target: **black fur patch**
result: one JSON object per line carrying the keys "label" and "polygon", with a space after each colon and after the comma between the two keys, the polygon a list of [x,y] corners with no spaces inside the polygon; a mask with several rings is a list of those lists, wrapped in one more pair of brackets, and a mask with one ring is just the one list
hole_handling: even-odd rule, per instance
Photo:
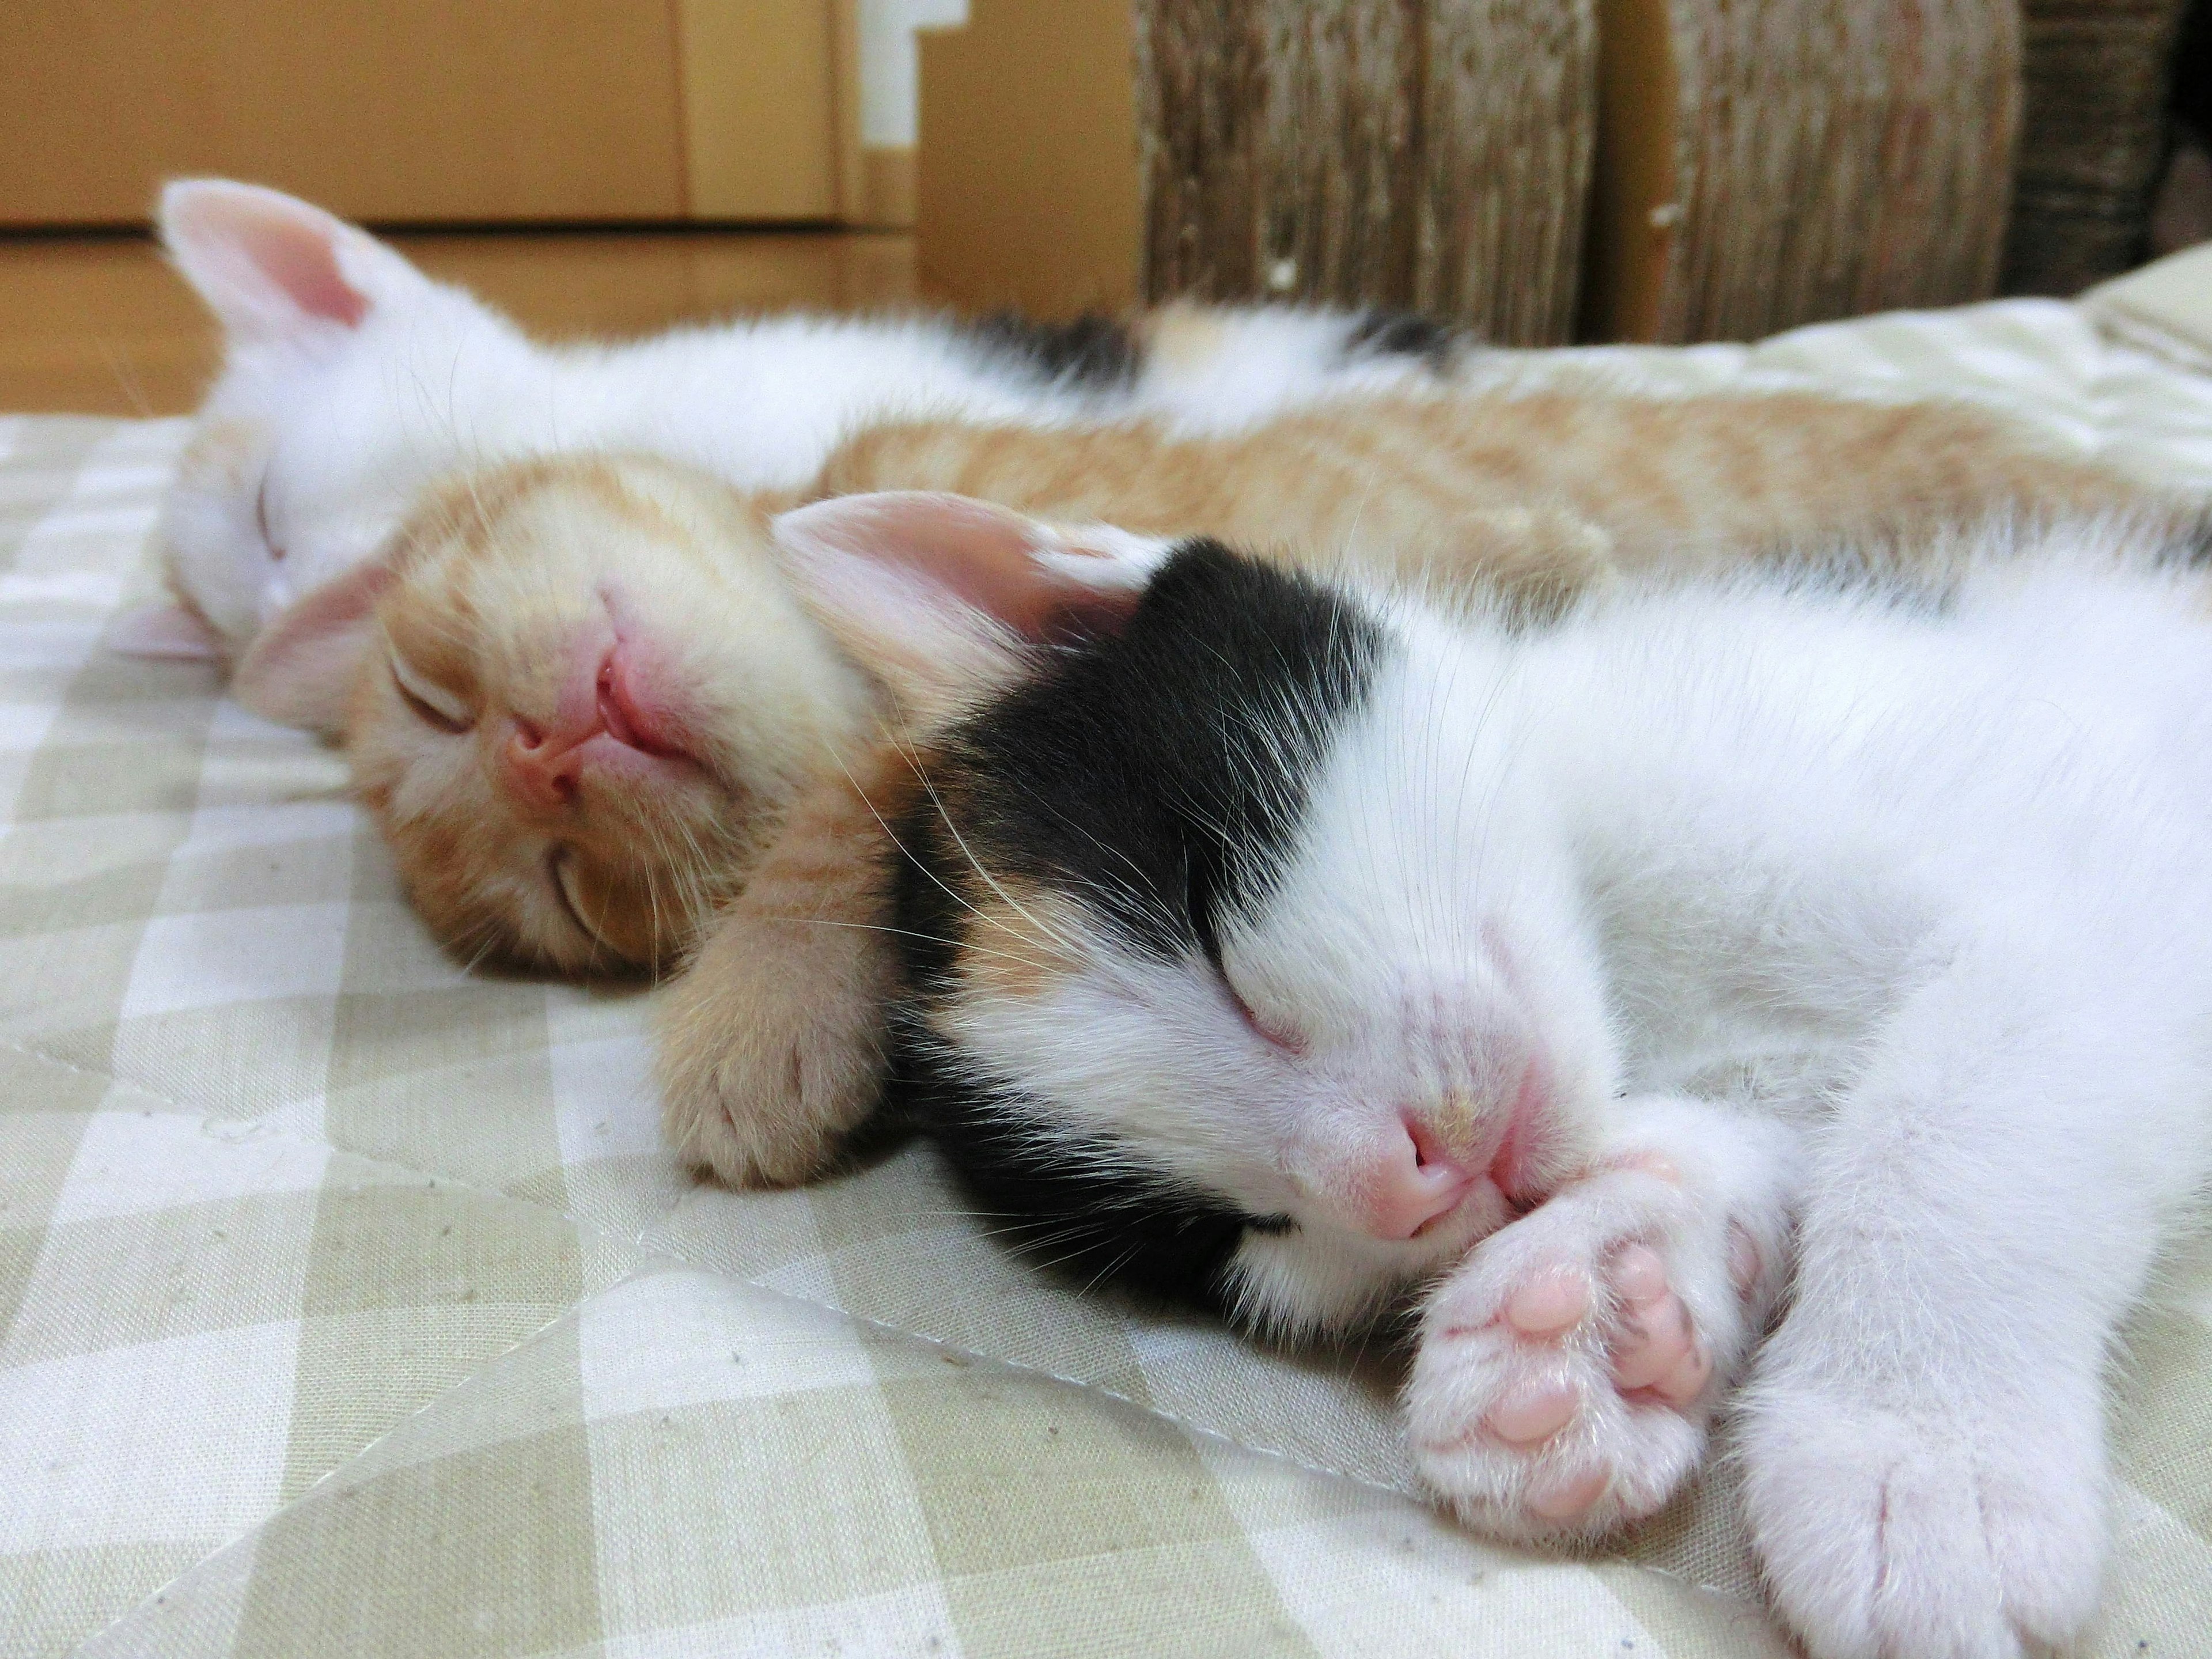
{"label": "black fur patch", "polygon": [[2185,564],[2199,568],[2212,564],[2212,503],[2208,503],[2197,510],[2181,536],[2181,556]]}
{"label": "black fur patch", "polygon": [[1400,356],[1420,358],[1432,372],[1442,374],[1449,371],[1460,352],[1470,343],[1466,331],[1455,324],[1419,313],[1370,310],[1359,316],[1345,338],[1343,355],[1347,362],[1382,356]]}
{"label": "black fur patch", "polygon": [[[972,865],[1075,898],[1136,951],[1164,960],[1212,956],[1221,919],[1266,896],[1291,848],[1312,776],[1342,718],[1364,697],[1382,641],[1376,623],[1328,590],[1200,540],[1177,550],[1117,635],[1057,649],[1034,678],[953,732],[930,763],[936,801],[924,796],[899,825],[906,854],[895,885],[908,988],[896,1037],[895,1083],[915,1118],[940,1141],[992,1224],[1073,1274],[1220,1308],[1226,1267],[1245,1231],[1282,1231],[1286,1218],[1243,1214],[1220,1197],[1145,1168],[1133,1149],[1111,1143],[1045,1151],[1022,1127],[1053,1112],[1012,1079],[982,1080],[933,1030],[933,998],[988,893]],[[958,824],[957,842],[935,802]]]}
{"label": "black fur patch", "polygon": [[1037,1111],[1016,1089],[981,1087],[961,1078],[951,1066],[930,1063],[913,1027],[895,1026],[894,1090],[904,1111],[942,1146],[988,1228],[1041,1266],[1088,1290],[1109,1284],[1142,1295],[1229,1314],[1226,1271],[1249,1225],[1279,1231],[1279,1218],[1252,1218],[1195,1188],[1133,1170],[1119,1177],[1103,1173],[1097,1163],[1115,1151],[1103,1142],[1043,1152],[1019,1127]]}
{"label": "black fur patch", "polygon": [[1044,323],[1010,311],[985,316],[966,325],[966,335],[991,362],[1015,366],[1041,380],[1062,388],[1104,393],[1125,391],[1133,385],[1142,364],[1142,352],[1130,329],[1115,318],[1087,313],[1063,324]]}

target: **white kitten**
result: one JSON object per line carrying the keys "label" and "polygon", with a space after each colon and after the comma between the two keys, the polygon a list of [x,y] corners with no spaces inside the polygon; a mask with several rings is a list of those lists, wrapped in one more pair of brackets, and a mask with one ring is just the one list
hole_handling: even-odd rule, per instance
{"label": "white kitten", "polygon": [[1445,367],[1455,349],[1449,331],[1348,313],[1170,308],[1132,331],[1094,319],[1059,328],[912,317],[836,319],[793,314],[685,329],[625,346],[542,347],[466,292],[431,281],[387,246],[309,204],[267,189],[218,180],[185,180],[166,188],[158,215],[164,246],[224,326],[227,359],[169,500],[165,527],[172,589],[185,608],[134,615],[113,635],[123,649],[235,655],[274,615],[373,552],[428,483],[463,470],[566,448],[625,451],[695,464],[743,487],[793,487],[810,479],[838,440],[859,424],[899,415],[1047,422],[1109,414],[1158,413],[1194,430],[1230,430],[1328,392],[1418,383]]}
{"label": "white kitten", "polygon": [[2106,1547],[2100,1375],[2115,1332],[2208,1164],[2212,933],[2212,658],[2199,588],[2118,531],[1961,546],[1944,591],[1915,594],[1834,576],[1634,595],[1540,631],[1307,581],[1218,547],[1098,543],[1085,557],[961,561],[941,496],[829,501],[785,517],[778,532],[810,601],[852,650],[892,678],[923,732],[896,884],[907,983],[898,1070],[915,1109],[998,1222],[1076,1274],[1194,1298],[1267,1330],[1343,1329],[1420,1286],[1421,1338],[1406,1399],[1413,1455],[1437,1492],[1474,1523],[1513,1536],[1589,1536],[1655,1510],[1690,1473],[1784,1285],[1796,1214],[1795,1297],[1742,1398],[1748,1520],[1779,1609],[1815,1655],[1984,1658],[2071,1638],[2094,1611]]}

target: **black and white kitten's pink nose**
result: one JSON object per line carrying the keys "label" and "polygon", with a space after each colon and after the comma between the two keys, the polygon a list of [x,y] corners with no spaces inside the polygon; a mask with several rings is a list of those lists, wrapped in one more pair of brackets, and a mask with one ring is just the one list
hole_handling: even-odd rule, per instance
{"label": "black and white kitten's pink nose", "polygon": [[1475,1182],[1476,1174],[1451,1155],[1432,1127],[1410,1115],[1402,1120],[1401,1132],[1383,1150],[1357,1188],[1367,1231],[1384,1240],[1409,1240],[1456,1209]]}
{"label": "black and white kitten's pink nose", "polygon": [[1323,1177],[1323,1185],[1334,1193],[1339,1217],[1373,1237],[1395,1243],[1427,1237],[1451,1218],[1463,1216],[1468,1225],[1494,1226],[1525,1210],[1540,1195],[1537,1171],[1554,1129],[1548,1071],[1540,1057],[1532,1054],[1522,1065],[1501,1110],[1471,1106],[1462,1092],[1437,1097],[1431,1106],[1404,1108],[1385,1123],[1339,1146],[1334,1176]]}

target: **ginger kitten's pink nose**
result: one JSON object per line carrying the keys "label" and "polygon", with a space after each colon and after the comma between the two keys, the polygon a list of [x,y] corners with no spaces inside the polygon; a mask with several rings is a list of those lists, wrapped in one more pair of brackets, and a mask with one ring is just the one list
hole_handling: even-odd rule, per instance
{"label": "ginger kitten's pink nose", "polygon": [[1474,1182],[1472,1173],[1449,1156],[1435,1133],[1416,1119],[1407,1118],[1401,1136],[1370,1170],[1362,1191],[1367,1230],[1381,1239],[1400,1240],[1413,1237],[1425,1224],[1453,1211]]}
{"label": "ginger kitten's pink nose", "polygon": [[517,717],[505,748],[505,757],[511,786],[526,803],[548,810],[560,807],[574,800],[583,763],[580,743],[562,744],[553,740],[532,723]]}

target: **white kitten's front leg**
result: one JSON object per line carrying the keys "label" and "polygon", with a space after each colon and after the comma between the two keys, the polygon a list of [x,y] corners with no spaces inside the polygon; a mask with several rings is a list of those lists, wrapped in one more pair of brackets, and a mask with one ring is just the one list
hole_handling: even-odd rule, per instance
{"label": "white kitten's front leg", "polygon": [[1480,1244],[1431,1297],[1406,1398],[1412,1449],[1424,1478],[1472,1524],[1509,1537],[1592,1535],[1654,1512],[1700,1462],[1713,1409],[1736,1376],[1786,1278],[1796,1146],[1789,1127],[1677,1097],[1652,1097],[1627,1100],[1591,1171]]}
{"label": "white kitten's front leg", "polygon": [[2170,990],[2089,963],[2087,984],[2052,970],[2043,996],[1986,963],[1924,989],[1901,1013],[1838,1113],[1808,1176],[1793,1310],[1765,1350],[1742,1401],[1747,1515],[1777,1606],[1816,1659],[2008,1659],[2070,1641],[2095,1612],[2107,1547],[2101,1377],[2113,1331],[2145,1280],[2162,1224],[2196,1181],[2203,1074],[2193,1056],[2195,1020]]}

